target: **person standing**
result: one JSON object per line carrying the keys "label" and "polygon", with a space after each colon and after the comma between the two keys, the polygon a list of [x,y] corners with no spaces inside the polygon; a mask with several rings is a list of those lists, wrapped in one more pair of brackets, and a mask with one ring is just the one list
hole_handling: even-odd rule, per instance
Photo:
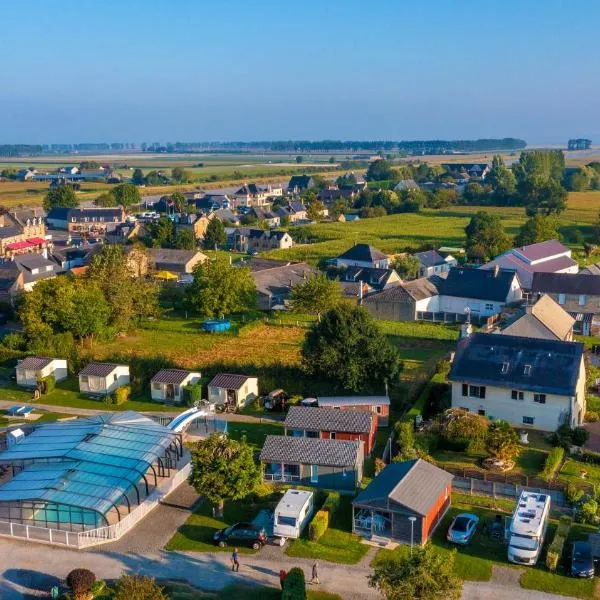
{"label": "person standing", "polygon": [[239,571],[239,557],[238,550],[239,549],[235,548],[231,556],[232,567],[232,571],[237,572]]}
{"label": "person standing", "polygon": [[318,566],[317,562],[315,562],[312,567],[312,576],[311,583],[314,584],[320,584],[320,581],[318,575]]}
{"label": "person standing", "polygon": [[287,573],[286,570],[282,569],[281,569],[279,574],[281,589],[283,590],[286,577],[287,577]]}

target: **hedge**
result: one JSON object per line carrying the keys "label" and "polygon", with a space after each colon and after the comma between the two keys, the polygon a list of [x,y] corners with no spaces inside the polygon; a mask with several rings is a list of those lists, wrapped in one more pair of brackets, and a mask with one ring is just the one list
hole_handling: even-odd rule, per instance
{"label": "hedge", "polygon": [[564,545],[569,533],[571,522],[571,518],[567,516],[561,516],[554,538],[547,551],[546,560],[546,566],[551,571],[555,571],[557,568],[563,553]]}
{"label": "hedge", "polygon": [[183,387],[183,396],[185,404],[189,407],[192,407],[195,403],[199,403],[202,398],[202,386],[199,382],[194,384],[189,384]]}
{"label": "hedge", "polygon": [[56,380],[54,375],[49,375],[38,380],[41,385],[42,393],[47,394],[51,393],[55,388]]}
{"label": "hedge", "polygon": [[118,405],[123,404],[127,402],[131,393],[131,387],[127,384],[116,389],[114,393],[113,400],[113,404]]}
{"label": "hedge", "polygon": [[564,448],[558,446],[551,450],[546,458],[543,471],[542,470],[541,477],[548,482],[554,478],[563,461],[565,452]]}
{"label": "hedge", "polygon": [[304,572],[301,568],[293,567],[288,573],[285,579],[281,596],[282,600],[306,600],[307,596],[306,591],[306,586]]}
{"label": "hedge", "polygon": [[331,491],[333,492],[328,492],[327,496],[322,506],[322,510],[329,512],[329,521],[340,506],[340,496],[339,492],[335,492]]}
{"label": "hedge", "polygon": [[327,530],[329,525],[329,512],[326,510],[318,510],[315,514],[310,523],[308,536],[310,541],[318,541]]}

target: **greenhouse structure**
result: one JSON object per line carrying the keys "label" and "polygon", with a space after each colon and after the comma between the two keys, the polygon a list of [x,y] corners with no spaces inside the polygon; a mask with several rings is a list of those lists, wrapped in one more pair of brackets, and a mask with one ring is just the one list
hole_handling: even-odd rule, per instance
{"label": "greenhouse structure", "polygon": [[176,473],[184,453],[182,435],[137,413],[128,411],[42,425],[0,454],[0,465],[5,469],[0,485],[0,522],[14,524],[27,525],[71,532],[80,532],[116,524],[143,502],[156,487]]}

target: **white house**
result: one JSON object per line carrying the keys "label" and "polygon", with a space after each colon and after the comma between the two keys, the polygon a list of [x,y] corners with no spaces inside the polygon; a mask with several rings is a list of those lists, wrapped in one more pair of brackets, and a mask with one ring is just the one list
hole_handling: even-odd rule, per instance
{"label": "white house", "polygon": [[459,340],[449,377],[452,384],[452,406],[462,408],[493,419],[504,419],[516,427],[526,427],[547,431],[554,431],[565,422],[571,427],[582,426],[586,410],[584,349],[582,343],[492,334],[476,333]]}
{"label": "white house", "polygon": [[68,375],[67,360],[42,357],[30,356],[18,362],[15,369],[17,385],[28,387],[33,387],[37,386],[39,380],[48,376],[53,375],[56,381],[60,381],[66,379]]}
{"label": "white house", "polygon": [[369,244],[356,244],[339,256],[336,260],[336,265],[338,268],[359,267],[382,269],[389,269],[390,260],[388,256],[370,245]]}
{"label": "white house", "polygon": [[572,257],[572,251],[556,240],[548,240],[539,243],[512,249],[481,266],[482,269],[493,269],[497,266],[503,269],[512,269],[518,274],[522,287],[526,290],[531,290],[534,273],[578,273],[579,269],[578,263]]}
{"label": "white house", "polygon": [[457,260],[451,255],[443,256],[433,249],[428,251],[414,253],[414,257],[418,259],[420,263],[419,276],[422,277],[429,277],[438,274],[448,272],[453,267],[457,266]]}
{"label": "white house", "polygon": [[91,362],[79,374],[79,388],[81,393],[95,395],[108,395],[114,392],[117,388],[130,384],[130,375],[129,366],[110,363],[99,363]]}
{"label": "white house", "polygon": [[162,369],[151,378],[151,396],[152,400],[174,403],[181,403],[183,400],[183,388],[188,385],[199,383],[202,373],[176,369]]}
{"label": "white house", "polygon": [[221,405],[226,404],[230,404],[238,407],[242,407],[252,402],[258,395],[258,378],[235,374],[225,374],[217,374],[208,385],[208,399],[211,404]]}

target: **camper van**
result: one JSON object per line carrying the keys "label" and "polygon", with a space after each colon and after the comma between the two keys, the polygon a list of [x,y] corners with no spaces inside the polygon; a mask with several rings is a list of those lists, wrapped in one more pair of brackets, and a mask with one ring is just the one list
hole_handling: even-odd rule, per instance
{"label": "camper van", "polygon": [[288,489],[274,510],[274,524],[273,535],[283,539],[290,538],[298,538],[303,528],[310,519],[313,509],[313,492],[301,490]]}
{"label": "camper van", "polygon": [[549,495],[523,491],[522,492],[510,523],[509,532],[508,560],[513,563],[524,565],[535,565],[541,552],[549,518],[551,500]]}

